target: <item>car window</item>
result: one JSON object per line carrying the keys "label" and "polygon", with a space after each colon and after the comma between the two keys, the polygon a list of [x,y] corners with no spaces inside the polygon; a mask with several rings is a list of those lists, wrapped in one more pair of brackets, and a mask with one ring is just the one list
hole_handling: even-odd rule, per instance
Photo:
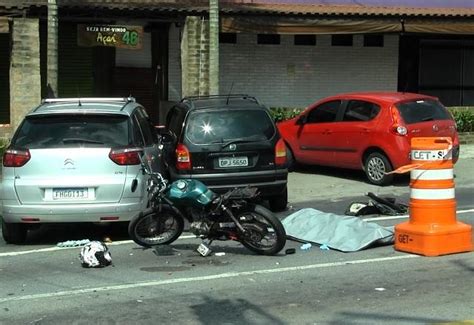
{"label": "car window", "polygon": [[155,137],[153,136],[154,131],[152,127],[152,125],[146,113],[142,108],[140,108],[136,110],[135,117],[136,118],[144,139],[146,145],[148,146],[153,145]]}
{"label": "car window", "polygon": [[184,119],[184,115],[181,110],[176,107],[174,107],[168,112],[166,120],[166,126],[169,131],[176,136],[179,136],[183,123]]}
{"label": "car window", "polygon": [[195,111],[190,113],[188,120],[187,118],[185,133],[188,140],[196,144],[205,144],[228,141],[234,139],[239,139],[251,141],[258,141],[267,140],[273,137],[276,131],[274,124],[267,112],[263,110],[245,109],[238,109],[226,110],[217,110]]}
{"label": "car window", "polygon": [[435,120],[442,120],[451,119],[451,116],[441,103],[435,100],[419,100],[417,101],[407,102],[395,104],[402,117],[405,123],[409,124]]}
{"label": "car window", "polygon": [[140,129],[137,118],[136,119],[135,113],[132,117],[132,130],[133,136],[134,142],[133,140],[134,145],[142,147],[143,145],[144,147],[144,141],[142,133],[140,130]]}
{"label": "car window", "polygon": [[332,101],[324,103],[316,107],[308,114],[307,123],[315,123],[332,122],[336,120],[338,110],[340,106],[341,101]]}
{"label": "car window", "polygon": [[357,100],[352,100],[348,102],[343,118],[343,121],[368,121],[372,119],[377,115],[380,110],[379,106],[373,103]]}
{"label": "car window", "polygon": [[118,116],[102,115],[69,115],[30,116],[25,119],[12,140],[12,144],[18,147],[35,149],[36,148],[61,147],[93,146],[100,147],[107,147],[124,146],[130,144],[129,135],[129,125],[127,116],[117,115]]}

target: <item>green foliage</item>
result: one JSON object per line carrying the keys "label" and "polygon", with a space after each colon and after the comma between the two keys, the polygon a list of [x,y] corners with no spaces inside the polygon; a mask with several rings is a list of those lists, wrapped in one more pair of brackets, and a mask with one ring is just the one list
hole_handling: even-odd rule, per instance
{"label": "green foliage", "polygon": [[293,118],[301,113],[304,109],[300,108],[294,108],[276,107],[272,107],[271,109],[270,107],[270,112],[275,122],[278,122],[286,120]]}
{"label": "green foliage", "polygon": [[9,144],[9,140],[6,138],[0,138],[0,162],[3,156],[3,153]]}
{"label": "green foliage", "polygon": [[453,116],[456,122],[457,126],[458,132],[474,132],[474,108],[470,107],[450,107],[449,110]]}

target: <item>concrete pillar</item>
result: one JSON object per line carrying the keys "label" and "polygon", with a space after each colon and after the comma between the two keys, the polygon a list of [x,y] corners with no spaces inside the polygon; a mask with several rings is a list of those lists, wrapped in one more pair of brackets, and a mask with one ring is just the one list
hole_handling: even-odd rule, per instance
{"label": "concrete pillar", "polygon": [[55,96],[58,96],[58,33],[58,28],[57,5],[56,0],[48,0],[48,24],[47,47],[47,83],[51,89],[47,89],[54,92]]}
{"label": "concrete pillar", "polygon": [[182,97],[188,96],[209,95],[209,34],[207,22],[200,17],[190,16],[186,18],[181,43],[182,84]]}
{"label": "concrete pillar", "polygon": [[39,20],[28,18],[13,18],[13,30],[12,37],[13,41],[10,68],[10,125],[14,131],[27,112],[28,112],[39,104],[41,99],[40,54],[39,29]]}
{"label": "concrete pillar", "polygon": [[219,9],[218,0],[209,0],[209,62],[209,93],[212,95],[219,95]]}

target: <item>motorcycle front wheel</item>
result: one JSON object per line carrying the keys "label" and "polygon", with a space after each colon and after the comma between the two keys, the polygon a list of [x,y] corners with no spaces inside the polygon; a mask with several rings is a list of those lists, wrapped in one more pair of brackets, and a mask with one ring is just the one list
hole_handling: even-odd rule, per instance
{"label": "motorcycle front wheel", "polygon": [[283,249],[286,243],[286,233],[280,220],[271,212],[267,209],[259,205],[250,205],[236,212],[236,216],[242,226],[247,231],[240,235],[240,241],[245,247],[254,252],[261,255],[275,255]]}
{"label": "motorcycle front wheel", "polygon": [[144,247],[151,247],[157,245],[162,245],[169,244],[176,240],[181,234],[184,228],[184,220],[180,215],[169,206],[163,205],[160,212],[156,209],[149,209],[134,216],[129,224],[128,231],[129,235],[134,242]]}

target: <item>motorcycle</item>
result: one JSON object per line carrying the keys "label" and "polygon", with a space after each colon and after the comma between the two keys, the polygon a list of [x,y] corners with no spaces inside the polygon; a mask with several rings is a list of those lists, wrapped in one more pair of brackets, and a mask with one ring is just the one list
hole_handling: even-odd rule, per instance
{"label": "motorcycle", "polygon": [[210,246],[213,240],[231,240],[238,241],[249,250],[262,255],[274,255],[281,251],[286,243],[286,233],[280,220],[266,208],[254,202],[258,194],[258,189],[249,187],[232,189],[220,195],[212,191],[204,184],[198,180],[192,179],[186,179],[178,180],[170,184],[160,173],[151,171],[150,167],[142,161],[142,171],[150,176],[147,188],[150,203],[149,208],[133,217],[129,224],[128,233],[135,243],[144,247],[171,244],[182,234],[186,218],[189,222],[189,230],[198,237],[203,239],[197,250],[201,255],[206,256],[211,252]]}

